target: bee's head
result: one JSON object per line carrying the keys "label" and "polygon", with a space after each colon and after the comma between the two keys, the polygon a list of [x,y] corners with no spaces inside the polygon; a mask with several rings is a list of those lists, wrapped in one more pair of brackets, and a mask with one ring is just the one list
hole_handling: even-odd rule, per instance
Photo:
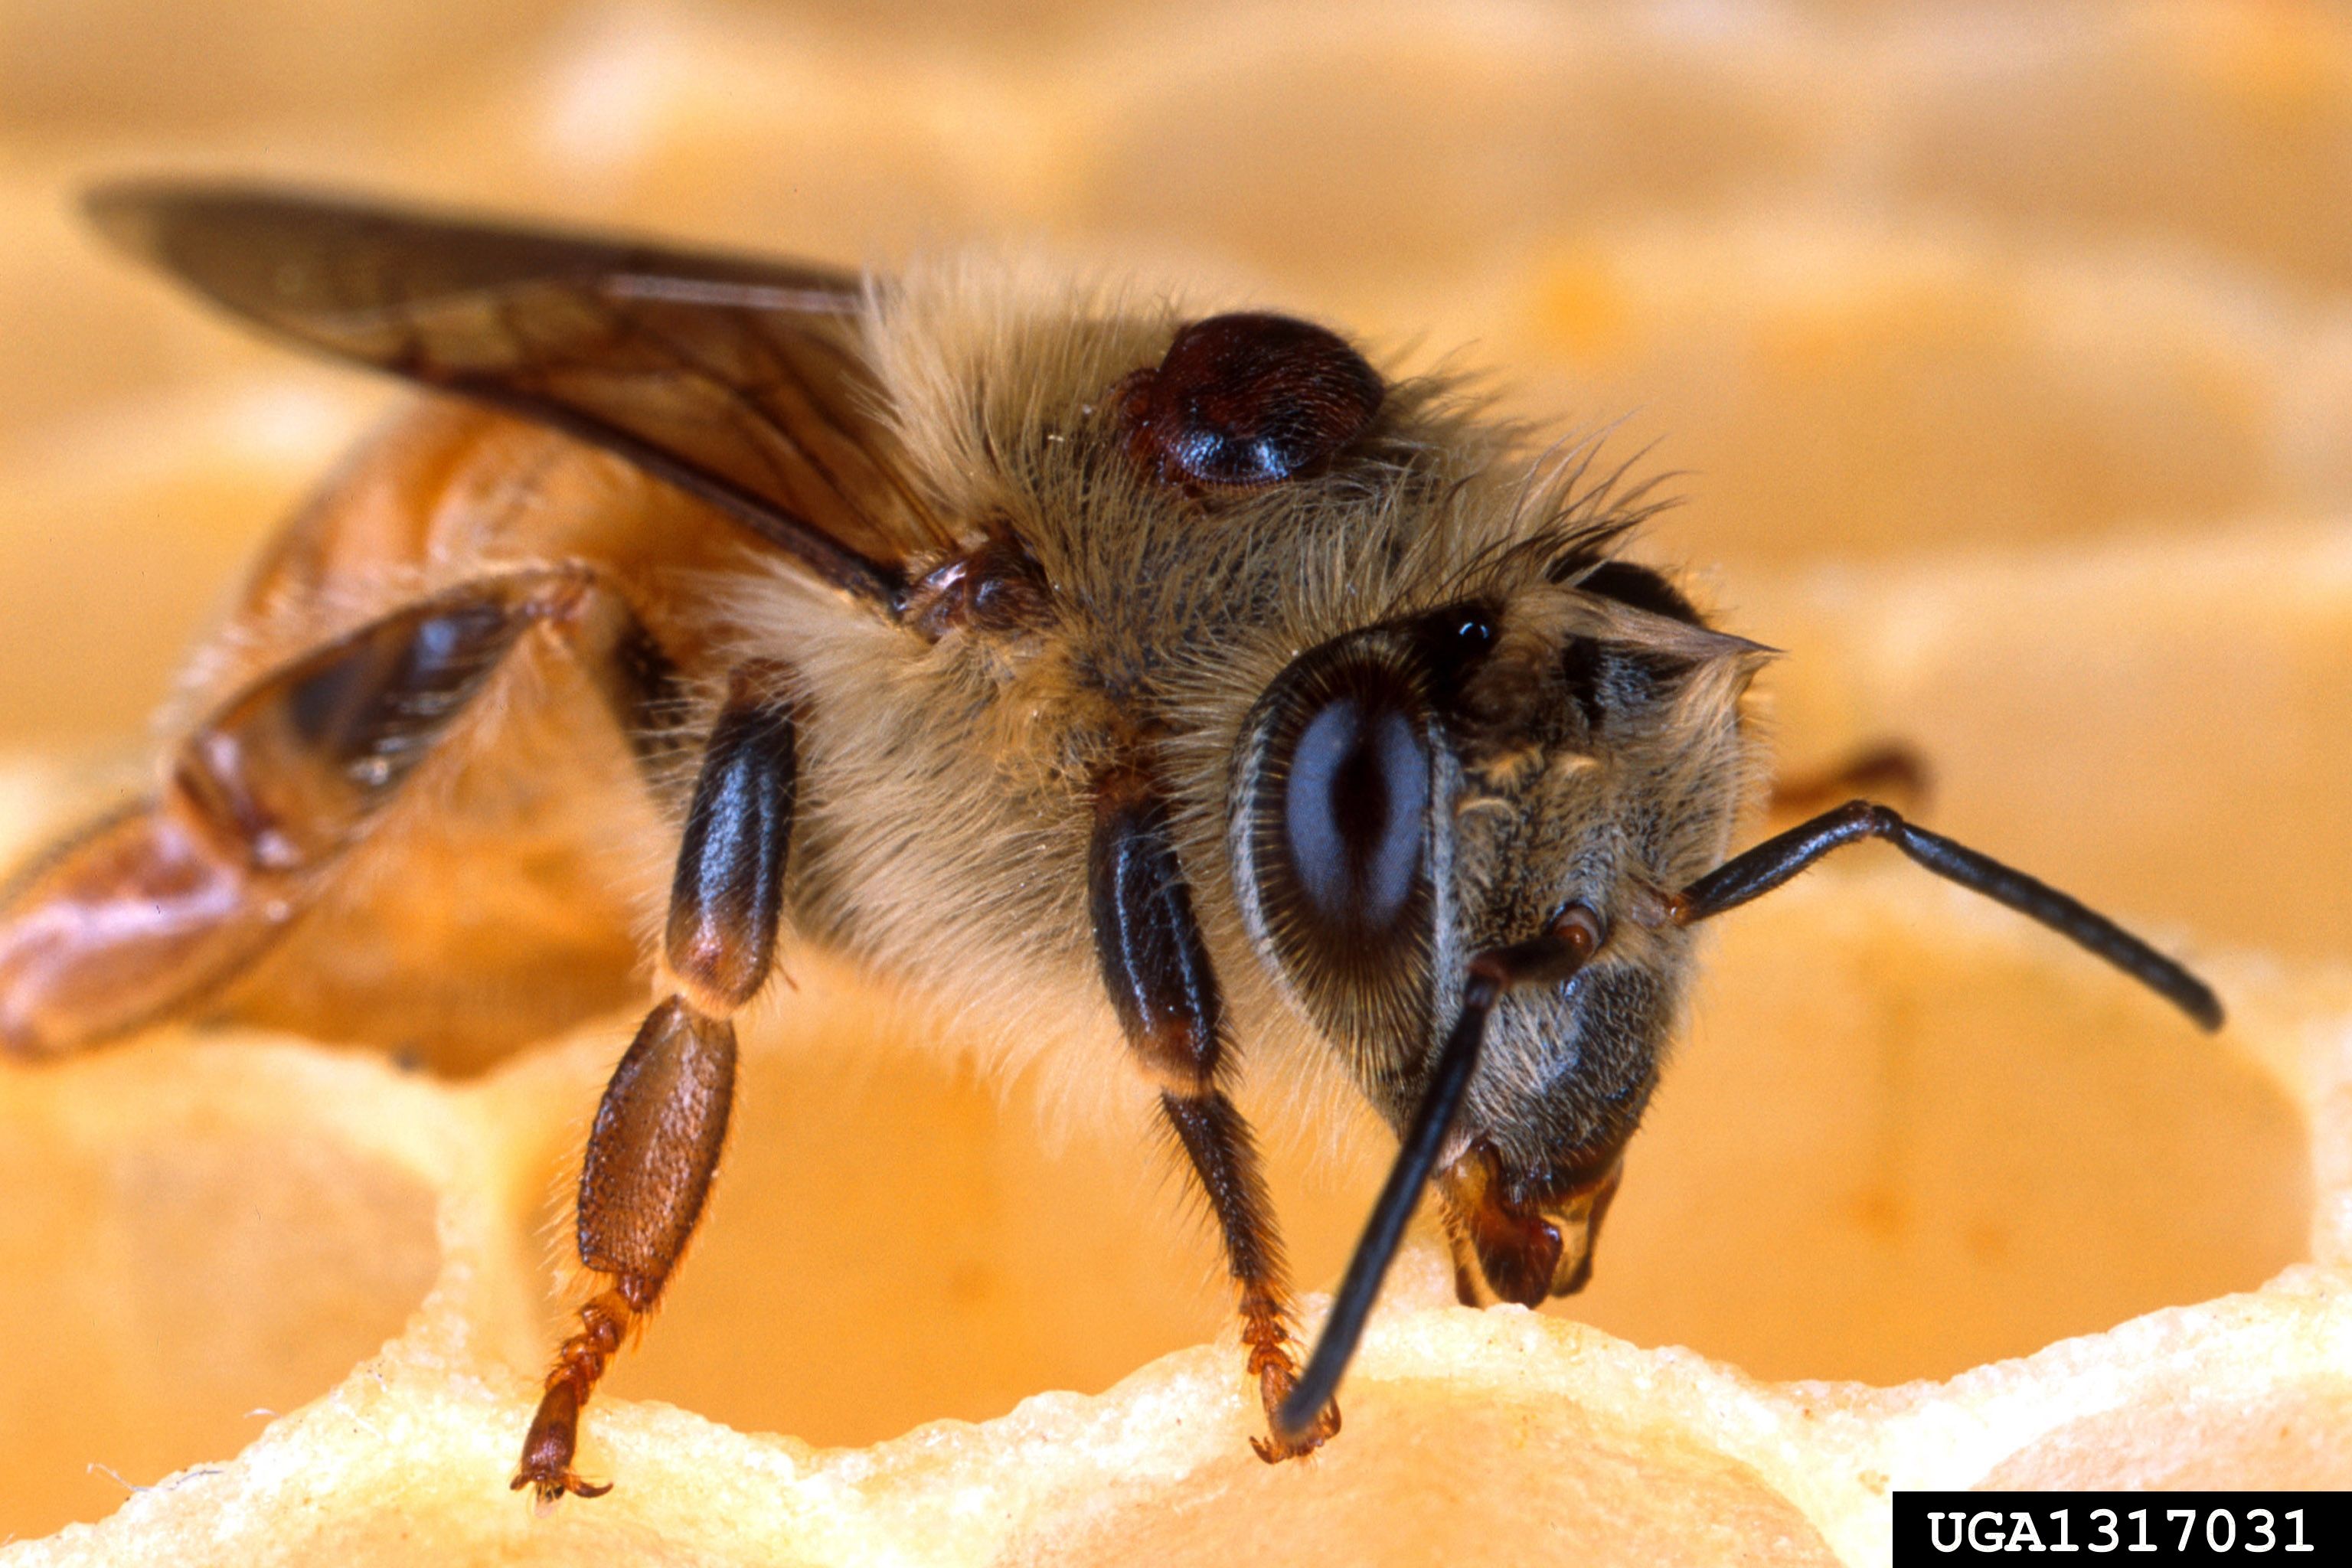
{"label": "bee's head", "polygon": [[1708,629],[1678,592],[1648,568],[1586,558],[1481,595],[1343,635],[1299,655],[1269,686],[1247,719],[1234,763],[1231,844],[1244,921],[1291,1000],[1339,1050],[1365,1094],[1403,1132],[1482,960],[1574,921],[1593,955],[1565,980],[1516,985],[1495,1005],[1465,1102],[1439,1153],[1438,1179],[1465,1300],[1534,1302],[1581,1287],[1625,1146],[1647,1101],[1682,988],[1688,938],[1668,919],[1665,899],[1721,858],[1752,765],[1738,700],[1764,650]]}

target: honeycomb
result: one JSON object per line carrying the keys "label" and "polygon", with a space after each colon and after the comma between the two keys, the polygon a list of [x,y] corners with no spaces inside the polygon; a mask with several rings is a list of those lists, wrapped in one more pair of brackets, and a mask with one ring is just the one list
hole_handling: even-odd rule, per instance
{"label": "honeycomb", "polygon": [[[1649,553],[1697,567],[1738,628],[1790,652],[1766,678],[1782,761],[1796,774],[1893,736],[1932,762],[1931,822],[2116,911],[2200,966],[2232,1006],[2210,1039],[2050,936],[1865,850],[1727,921],[1585,1294],[1541,1312],[1456,1308],[1437,1247],[1405,1257],[1345,1390],[1346,1434],[1312,1463],[1265,1468],[1209,1237],[1186,1207],[1113,1041],[1055,1077],[982,1075],[950,1025],[796,954],[796,985],[746,1029],[746,1079],[711,1219],[656,1323],[596,1402],[582,1459],[617,1490],[539,1516],[505,1486],[564,1301],[563,1181],[629,1016],[489,1060],[433,1038],[394,1053],[235,1029],[163,1033],[44,1068],[0,1064],[0,1258],[13,1342],[0,1363],[0,1563],[1204,1563],[1254,1560],[1884,1563],[1895,1488],[2352,1484],[2352,24],[2316,3],[1923,6],[1814,0],[1567,12],[1451,0],[1326,9],[1255,0],[1157,10],[1097,4],[513,5],[98,0],[0,9],[0,837],[13,857],[138,776],[141,720],[275,519],[395,393],[247,341],[100,255],[67,208],[79,183],[128,168],[264,173],[874,264],[975,242],[1297,310],[1494,366],[1513,407],[1650,442],[1690,503],[1652,525]],[[1333,1280],[1383,1167],[1368,1128],[1287,1122],[1262,1105],[1300,1278]]]}

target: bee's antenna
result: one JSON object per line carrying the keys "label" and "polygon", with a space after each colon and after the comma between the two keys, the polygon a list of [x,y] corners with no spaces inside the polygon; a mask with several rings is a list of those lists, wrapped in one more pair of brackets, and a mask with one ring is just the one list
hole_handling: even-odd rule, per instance
{"label": "bee's antenna", "polygon": [[1586,962],[1602,942],[1600,919],[1582,905],[1571,905],[1542,934],[1528,941],[1480,953],[1470,962],[1456,1021],[1443,1047],[1305,1370],[1275,1416],[1276,1437],[1295,1444],[1305,1438],[1331,1398],[1359,1343],[1369,1315],[1478,1063],[1488,1016],[1504,993],[1520,984],[1563,982]]}
{"label": "bee's antenna", "polygon": [[1672,923],[1686,926],[1739,906],[1780,887],[1832,849],[1859,839],[1883,837],[1929,871],[1999,902],[2062,934],[2163,996],[2208,1031],[2220,1028],[2225,1014],[2214,991],[2186,968],[2074,898],[1963,845],[1911,825],[1890,807],[1857,799],[1807,821],[1730,859],[1673,897],[1670,902]]}

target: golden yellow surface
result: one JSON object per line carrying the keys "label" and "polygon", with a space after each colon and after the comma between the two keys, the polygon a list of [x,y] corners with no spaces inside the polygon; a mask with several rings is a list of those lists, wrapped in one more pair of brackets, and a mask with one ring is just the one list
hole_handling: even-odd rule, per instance
{"label": "golden yellow surface", "polygon": [[[592,1411],[583,1464],[620,1489],[540,1519],[504,1489],[560,1307],[562,1180],[630,1020],[619,1017],[456,1083],[360,1051],[261,1037],[154,1037],[43,1069],[0,1065],[0,1271],[10,1310],[0,1401],[1,1563],[1048,1563],[1885,1561],[1890,1489],[1974,1485],[2352,1485],[2352,26],[2320,5],[1695,5],[1650,10],[1494,5],[0,5],[0,837],[20,847],[113,788],[176,658],[281,510],[392,394],[250,342],[99,252],[68,211],[86,177],[157,168],[289,176],[874,264],[974,241],[1304,310],[1496,369],[1513,406],[1568,426],[1628,416],[1618,444],[1685,473],[1647,549],[1698,569],[1736,627],[1790,653],[1765,679],[1784,756],[1799,769],[1891,735],[1932,762],[1931,823],[2113,910],[2210,973],[2234,1020],[2211,1041],[2052,938],[1865,849],[1730,920],[1583,1295],[1541,1314],[1458,1310],[1433,1251],[1407,1257],[1345,1392],[1346,1434],[1313,1464],[1263,1468],[1213,1254],[1108,1040],[1096,1114],[1062,1115],[1058,1083],[981,1084],[920,1026],[813,967],[747,1037],[747,1079],[711,1221],[660,1318]],[[1380,1175],[1380,1139],[1278,1125],[1276,1186],[1305,1281],[1333,1279]]]}

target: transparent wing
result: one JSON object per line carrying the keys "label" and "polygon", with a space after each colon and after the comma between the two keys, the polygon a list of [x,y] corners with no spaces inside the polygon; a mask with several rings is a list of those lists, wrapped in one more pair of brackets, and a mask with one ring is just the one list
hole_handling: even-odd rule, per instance
{"label": "transparent wing", "polygon": [[881,393],[856,346],[860,289],[855,278],[819,268],[476,222],[316,195],[244,186],[135,182],[100,188],[88,198],[89,214],[115,242],[239,315],[301,343],[551,425],[615,453],[713,503],[835,585],[894,604],[908,557],[953,544],[907,482],[904,458],[881,414]]}

